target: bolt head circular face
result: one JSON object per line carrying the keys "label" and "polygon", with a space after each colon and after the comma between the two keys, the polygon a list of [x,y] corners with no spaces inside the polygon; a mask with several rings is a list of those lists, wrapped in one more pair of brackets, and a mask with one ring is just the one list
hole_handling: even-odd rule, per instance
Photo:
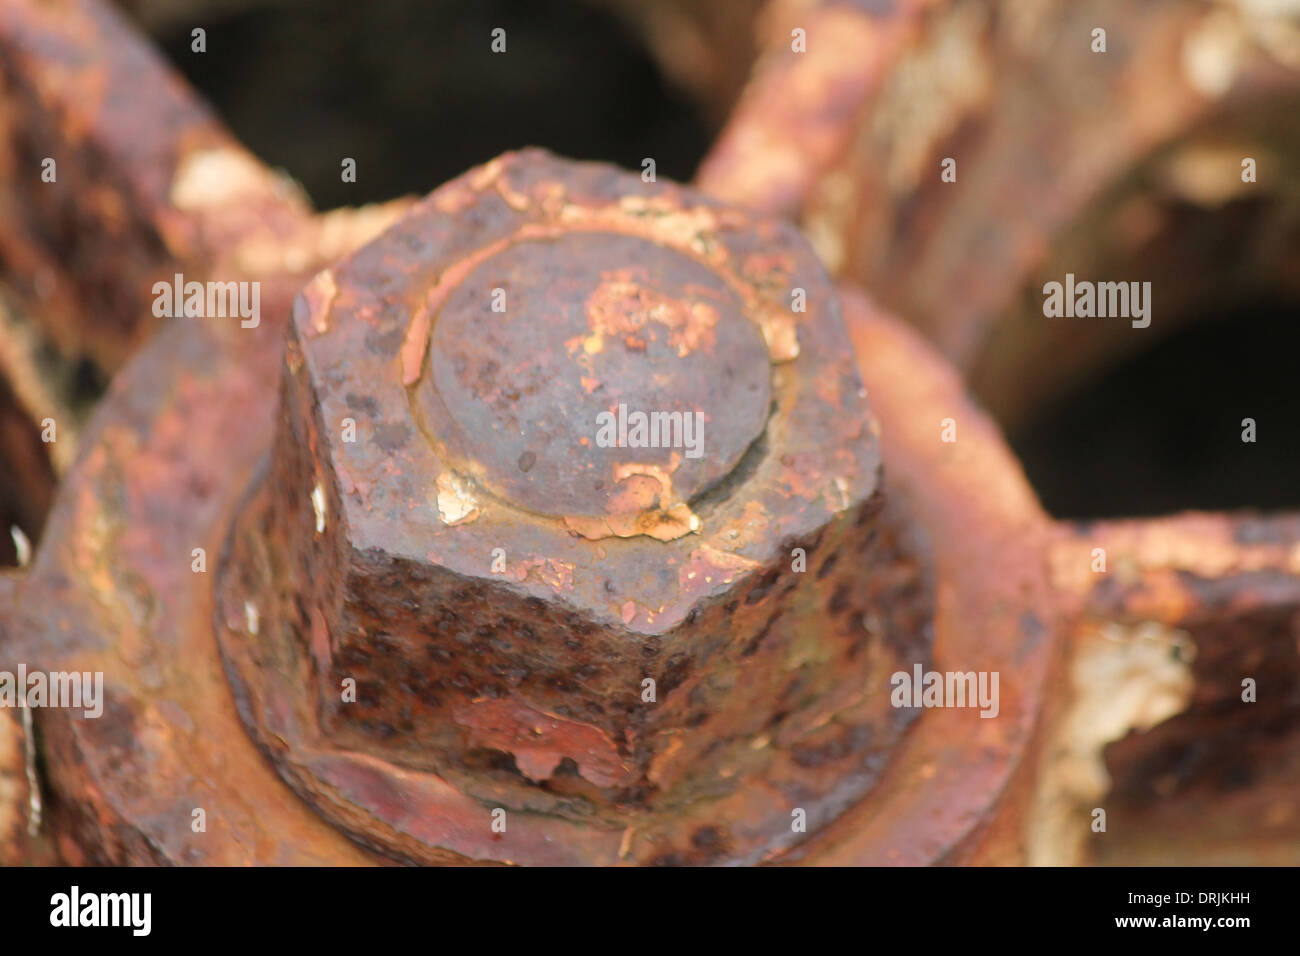
{"label": "bolt head circular face", "polygon": [[721,278],[696,260],[637,237],[616,234],[580,233],[512,244],[474,267],[448,296],[432,324],[428,371],[416,389],[418,412],[431,431],[442,436],[460,460],[479,462],[481,483],[497,496],[541,515],[598,517],[640,512],[645,486],[671,480],[673,498],[686,502],[730,472],[763,429],[770,404],[771,361],[760,328],[745,315],[745,303]]}

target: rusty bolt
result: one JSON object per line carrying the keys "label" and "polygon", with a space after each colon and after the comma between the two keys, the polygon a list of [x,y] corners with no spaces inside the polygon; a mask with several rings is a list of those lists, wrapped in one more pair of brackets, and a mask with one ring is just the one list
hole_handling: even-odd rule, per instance
{"label": "rusty bolt", "polygon": [[[833,288],[799,234],[783,222],[752,218],[673,185],[657,185],[602,165],[569,163],[531,150],[501,158],[439,189],[382,237],[308,283],[289,327],[279,429],[267,470],[236,522],[219,576],[221,645],[249,728],[301,795],[363,842],[418,860],[492,856],[492,831],[468,825],[476,803],[528,809],[508,850],[512,861],[613,862],[621,858],[756,858],[790,841],[793,796],[815,823],[845,794],[865,792],[911,714],[860,690],[926,653],[923,628],[886,645],[902,619],[926,616],[928,595],[879,512],[879,456]],[[604,447],[597,423],[654,411],[697,425],[694,447]],[[412,770],[457,791],[410,783]],[[877,568],[878,581],[863,585],[862,569]]]}

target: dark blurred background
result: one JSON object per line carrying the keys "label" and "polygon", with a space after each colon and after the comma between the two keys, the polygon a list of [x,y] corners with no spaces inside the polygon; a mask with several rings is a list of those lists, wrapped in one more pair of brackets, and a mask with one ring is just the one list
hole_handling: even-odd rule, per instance
{"label": "dark blurred background", "polygon": [[[378,0],[358,3],[351,0],[211,0],[201,3],[136,1],[122,4],[191,83],[207,96],[237,135],[267,163],[284,169],[304,185],[319,209],[423,193],[508,149],[537,144],[571,157],[607,160],[638,171],[645,156],[655,158],[659,176],[689,180],[713,137],[691,98],[665,81],[632,23],[610,6],[578,0]],[[355,185],[340,181],[341,158],[354,157],[359,171]],[[191,30],[198,25],[207,31],[207,54],[191,53]],[[491,51],[492,30],[506,29],[506,54]]]}
{"label": "dark blurred background", "polygon": [[[1049,512],[1062,517],[1094,518],[1162,514],[1181,510],[1276,509],[1300,507],[1300,315],[1277,302],[1244,302],[1233,313],[1198,315],[1172,335],[1100,373],[1011,433],[1011,444]],[[1243,444],[1241,422],[1248,417],[1256,421],[1256,442]]]}

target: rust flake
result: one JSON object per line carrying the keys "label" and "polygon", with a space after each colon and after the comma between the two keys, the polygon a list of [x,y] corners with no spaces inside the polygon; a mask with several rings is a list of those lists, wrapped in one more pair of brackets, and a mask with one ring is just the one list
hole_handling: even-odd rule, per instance
{"label": "rust flake", "polygon": [[300,293],[306,305],[310,319],[308,328],[313,337],[328,332],[328,317],[334,300],[337,294],[337,284],[332,270],[325,269],[310,280]]}
{"label": "rust flake", "polygon": [[544,711],[516,698],[480,698],[460,704],[453,709],[453,720],[470,731],[475,745],[503,751],[512,754],[520,771],[529,779],[540,782],[549,779],[564,758],[572,759],[585,779],[601,787],[612,787],[628,784],[634,777],[632,769],[624,763],[613,740],[604,732],[594,726]]}
{"label": "rust flake", "polygon": [[557,591],[573,590],[575,565],[552,558],[537,556],[525,560],[516,562],[514,568],[515,577],[522,583],[530,577],[536,578]]}
{"label": "rust flake", "polygon": [[761,563],[731,552],[720,550],[706,543],[693,551],[679,570],[679,586],[683,594],[693,594],[707,591],[720,584],[729,584],[745,573],[762,567]]}
{"label": "rust flake", "polygon": [[707,303],[683,301],[654,291],[640,282],[636,269],[622,269],[602,274],[602,282],[587,298],[586,313],[591,332],[588,336],[569,340],[570,351],[574,352],[580,346],[587,355],[603,352],[605,337],[622,338],[629,348],[646,348],[645,335],[655,336],[647,326],[654,322],[668,330],[668,344],[682,358],[701,347],[711,351],[716,343],[714,329],[719,319],[718,310]]}

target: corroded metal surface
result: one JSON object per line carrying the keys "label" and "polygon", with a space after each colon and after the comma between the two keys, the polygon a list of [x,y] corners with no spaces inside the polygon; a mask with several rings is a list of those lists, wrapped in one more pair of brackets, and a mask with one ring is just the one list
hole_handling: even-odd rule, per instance
{"label": "corroded metal surface", "polygon": [[[37,544],[54,486],[49,466],[62,475],[75,456],[82,413],[71,396],[82,363],[92,364],[106,379],[165,321],[209,321],[205,308],[181,318],[182,303],[160,308],[158,291],[212,281],[259,301],[260,285],[298,281],[380,231],[400,213],[409,200],[313,216],[299,188],[246,152],[181,79],[107,4],[84,0],[13,0],[0,6],[0,262],[5,294],[18,308],[0,315],[0,375],[17,393],[13,402],[0,382],[0,448],[11,464],[0,477],[0,564],[6,559],[10,523],[16,521]],[[59,440],[34,449],[27,435],[47,419],[54,420]],[[221,314],[235,305],[222,299]]]}
{"label": "corroded metal surface", "polygon": [[[1219,800],[1259,812],[1262,830],[1227,824],[1204,841],[1218,862],[1279,858],[1259,837],[1293,832],[1300,530],[1294,517],[1202,516],[1068,528],[1049,522],[992,424],[938,353],[850,285],[834,286],[793,226],[668,184],[528,150],[472,171],[420,201],[312,217],[299,197],[238,147],[138,40],[92,2],[14,3],[1,7],[0,257],[21,277],[51,340],[114,368],[136,348],[90,427],[28,574],[0,577],[0,665],[105,672],[104,717],[41,710],[31,738],[0,721],[0,860],[201,864],[530,863],[888,863],[1125,860],[1110,842],[1081,850],[1090,802],[1104,797],[1131,834],[1154,793],[1183,824]],[[1025,45],[1038,29],[1070,30],[1114,4],[879,3],[774,4],[766,27],[773,50],[700,180],[715,196],[805,219],[820,252],[893,299],[942,293],[953,309],[907,313],[968,367],[995,331],[993,294],[1014,287],[1082,208],[1109,214],[1104,184],[1169,137],[1200,124],[1216,130],[1243,90],[1285,103],[1295,86],[1276,23],[1222,18],[1228,4],[1143,5],[1097,90],[1116,110],[1052,138],[1051,87],[1028,83],[1057,47]],[[157,271],[262,282],[263,321],[152,322],[145,296]],[[891,706],[891,673],[932,666],[1001,675],[998,714]],[[1086,132],[1102,145],[1078,155],[1060,205],[1050,175],[1016,184],[1045,202],[997,242],[1015,149],[1043,164]],[[606,447],[597,416],[622,409],[701,419],[700,446]],[[988,199],[973,212],[917,172],[974,129],[981,152],[958,181]],[[1135,660],[1147,695],[1130,711],[1092,711],[1080,678]],[[1254,24],[1223,90],[1194,50],[1245,23]],[[13,745],[42,741],[43,840],[30,840],[31,763]],[[1121,93],[1184,71],[1167,115]],[[60,156],[60,188],[18,189],[46,151]],[[1174,163],[1178,188],[1197,190],[1196,163]],[[1259,704],[1238,703],[1241,677],[1258,677]],[[1290,246],[1279,244],[1265,271],[1285,278]],[[806,28],[809,53],[787,55],[792,27]],[[1109,571],[1090,568],[1094,546],[1109,551]]]}
{"label": "corroded metal surface", "polygon": [[[123,374],[91,431],[29,579],[19,582],[3,662],[106,672],[105,717],[87,722],[60,710],[39,714],[49,776],[48,824],[70,862],[652,862],[1010,862],[1033,858],[1064,705],[1048,696],[1088,615],[1119,620],[1132,612],[1061,584],[1060,543],[990,421],[969,403],[958,377],[929,347],[847,285],[834,290],[790,232],[666,186],[646,197],[638,178],[528,152],[473,172],[431,195],[386,234],[312,280],[288,320],[292,281],[273,286],[263,327],[168,325]],[[475,462],[475,431],[446,444],[426,417],[442,319],[463,333],[446,350],[472,369],[475,304],[507,331],[512,318],[489,308],[496,287],[537,327],[521,331],[539,392],[588,375],[586,342],[626,351],[615,398],[634,403],[639,374],[649,383],[691,354],[730,367],[686,317],[736,295],[734,321],[752,322],[765,347],[772,410],[756,440],[745,425],[722,446],[748,445],[728,476],[696,482],[685,504],[699,524],[681,534],[583,532],[540,490]],[[889,706],[889,673],[930,664],[1003,675],[997,720],[960,707],[919,713]],[[558,260],[502,260],[502,286],[488,272],[500,251],[539,241],[533,215],[557,249],[573,251],[564,219],[640,244],[633,261],[587,271]],[[448,431],[471,409],[484,431],[499,421],[501,378],[450,363],[461,392],[435,418]],[[1234,578],[1243,567],[1200,567],[1227,629],[1280,591]],[[1232,534],[1242,562],[1294,562],[1289,525],[1242,522]],[[764,301],[781,301],[796,277],[811,306],[786,333],[764,335]],[[754,236],[763,238],[762,264],[803,260],[778,284],[750,268]],[[573,461],[618,476],[625,447]],[[844,366],[850,338],[867,392]],[[212,568],[194,571],[193,547],[214,556]],[[552,285],[521,281],[531,273],[572,277]],[[789,564],[794,546],[808,553],[802,577]],[[1154,527],[1146,549],[1179,538]],[[807,812],[808,834],[790,829],[795,810]],[[952,444],[938,438],[946,418],[958,429]],[[192,830],[194,810],[208,813],[205,833]],[[492,829],[493,810],[506,811],[505,832]],[[713,285],[680,258],[726,280]],[[444,260],[437,242],[462,244]],[[799,437],[822,448],[789,451]]]}
{"label": "corroded metal surface", "polygon": [[[170,327],[124,381],[138,423],[125,433],[108,415],[76,485],[94,491],[77,494],[29,594],[39,604],[56,596],[71,613],[34,642],[61,660],[105,667],[112,692],[103,721],[46,717],[59,821],[103,859],[199,861],[349,859],[343,832],[390,855],[433,862],[478,859],[709,862],[752,854],[788,828],[790,808],[806,808],[815,837],[798,854],[802,860],[1010,859],[1019,849],[1015,825],[1054,631],[1049,609],[1036,607],[1043,519],[1027,490],[971,514],[962,512],[976,485],[1024,483],[990,426],[964,402],[956,378],[916,340],[848,296],[851,326],[869,383],[882,397],[885,441],[897,460],[893,495],[883,511],[868,497],[841,526],[810,541],[808,581],[832,614],[816,625],[817,643],[799,652],[772,619],[795,611],[777,575],[741,573],[698,602],[700,626],[660,659],[628,665],[622,684],[596,669],[578,684],[581,668],[611,665],[590,652],[618,652],[616,636],[639,633],[625,625],[594,646],[599,630],[576,615],[572,581],[530,572],[489,593],[491,554],[482,544],[445,554],[475,563],[448,585],[430,560],[376,560],[342,536],[371,515],[381,473],[368,488],[349,470],[353,512],[345,511],[343,486],[331,488],[322,511],[311,504],[314,480],[337,477],[354,459],[326,430],[322,405],[352,396],[366,430],[380,427],[376,378],[323,378],[329,387],[296,395],[311,347],[365,320],[318,321],[322,302],[349,301],[348,263],[304,293],[285,376],[286,428],[295,429],[247,498],[218,478],[209,456],[174,458],[165,417],[147,425],[148,409],[165,406],[219,448],[240,430],[239,457],[221,456],[237,475],[256,469],[256,451],[271,444],[241,423],[268,380],[265,352],[236,332],[199,338]],[[930,630],[949,660],[1021,674],[1002,697],[1000,721],[984,721],[972,712],[931,713],[891,750],[846,751],[855,737],[821,705],[785,727],[746,736],[731,762],[745,787],[709,792],[661,758],[692,750],[688,772],[711,756],[695,727],[744,726],[744,709],[710,713],[709,692],[722,704],[754,688],[746,707],[777,696],[792,659],[844,639],[850,678],[830,694],[863,693],[852,663],[886,652],[863,706],[887,705],[887,671],[927,661]],[[192,625],[208,602],[208,576],[192,574],[182,538],[213,548],[229,518],[237,527],[220,578],[216,612],[245,719],[295,787],[341,825],[329,828],[284,789],[235,730],[211,650]],[[657,675],[663,719],[633,728],[648,743],[601,759],[612,736],[578,706],[606,688],[638,707],[641,674]],[[192,476],[179,483],[211,487],[209,507],[130,516],[159,476],[181,466]],[[74,626],[78,606],[89,621],[102,620],[101,600],[127,594],[153,612],[138,624],[123,604],[106,630]],[[416,406],[411,391],[401,387],[401,321],[382,355],[403,415]],[[420,504],[452,533],[488,526],[491,509],[468,523],[443,523],[435,483],[426,481]],[[185,806],[232,806],[203,838],[191,834]],[[957,416],[967,443],[948,450],[932,439],[939,410]],[[105,568],[92,606],[59,567]],[[665,542],[641,535],[649,555],[688,554],[694,535]],[[358,674],[358,710],[347,717],[336,691],[343,674]],[[570,549],[612,549],[637,539],[590,539],[559,529]],[[223,404],[203,401],[202,392],[232,374],[244,385]],[[111,524],[132,534],[81,535],[109,517],[104,500],[126,508]],[[508,556],[535,521],[526,515],[505,528]],[[510,680],[509,656],[554,668]],[[487,823],[492,805],[509,808],[512,828],[495,835]],[[946,581],[934,625],[929,622],[931,573]],[[619,774],[639,766],[652,786],[619,789]],[[623,616],[601,581],[595,593],[616,627]],[[874,530],[858,558],[847,545],[864,521]],[[387,237],[354,257],[361,263],[382,261]],[[643,624],[634,651],[667,643]],[[406,467],[373,441],[356,451]],[[760,815],[767,794],[777,793],[782,820]],[[837,565],[862,582],[855,587],[837,584]],[[368,633],[338,628],[349,611]],[[813,787],[832,784],[819,815]],[[805,334],[796,363],[817,353]],[[862,787],[893,757],[878,788]],[[278,573],[286,600],[266,593]],[[277,808],[254,823],[257,800]],[[134,668],[113,663],[131,645]],[[492,751],[514,755],[513,766],[489,759]],[[693,673],[692,650],[712,669]],[[351,580],[340,581],[344,559],[354,562]],[[444,685],[420,684],[432,667]],[[212,735],[176,732],[201,723]],[[706,534],[715,511],[699,509]],[[419,769],[435,763],[447,779]],[[140,791],[142,777],[163,785]]]}
{"label": "corroded metal surface", "polygon": [[[1104,759],[1109,788],[1105,802],[1112,810],[1111,835],[1092,849],[1094,858],[1107,862],[1152,861],[1161,843],[1178,843],[1178,858],[1223,864],[1264,863],[1294,865],[1300,858],[1300,823],[1293,798],[1300,776],[1295,759],[1300,707],[1300,515],[1190,514],[1158,519],[1101,522],[1060,527],[1052,550],[1053,580],[1072,616],[1071,657],[1076,662],[1098,644],[1109,644],[1112,658],[1149,646],[1178,660],[1185,672],[1186,695],[1169,719],[1144,720],[1143,733],[1124,736],[1105,747]],[[1153,681],[1143,689],[1148,700],[1157,702],[1162,686]],[[1096,548],[1104,552],[1107,572],[1098,574]],[[1111,680],[1113,695],[1121,682]]]}
{"label": "corroded metal surface", "polygon": [[[89,357],[106,370],[115,370],[160,324],[154,285],[182,273],[186,281],[262,281],[285,274],[305,277],[387,225],[408,201],[312,217],[306,198],[292,181],[271,171],[243,148],[173,70],[106,4],[88,0],[13,0],[0,6],[0,264],[47,340],[72,360]],[[54,161],[52,182],[44,179],[46,159]]]}
{"label": "corroded metal surface", "polygon": [[[966,375],[977,395],[1006,423],[1122,354],[1174,329],[1178,321],[1254,296],[1276,294],[1284,301],[1300,301],[1296,278],[1297,227],[1284,199],[1297,180],[1293,117],[1300,106],[1300,21],[1282,9],[1227,2],[1095,3],[953,3],[936,12],[878,94],[865,104],[852,151],[824,180],[830,186],[811,199],[807,222],[834,267],[868,285],[884,304],[917,324]],[[1041,286],[1068,272],[1093,279],[1147,279],[1156,297],[1153,326],[1137,335],[1125,322],[1045,322]],[[1245,156],[1259,163],[1258,183],[1241,181]],[[956,182],[942,180],[943,158],[956,159]],[[1093,30],[1106,27],[1106,52],[1094,52]]]}
{"label": "corroded metal surface", "polygon": [[[1219,0],[1133,4],[1118,0],[857,4],[829,2],[793,6],[771,38],[744,98],[696,177],[701,189],[735,202],[799,218],[832,272],[856,279],[892,311],[920,328],[965,375],[982,402],[1004,423],[1017,421],[1043,401],[1190,318],[1257,296],[1300,302],[1297,222],[1289,199],[1300,176],[1293,118],[1300,105],[1300,23],[1292,7]],[[1158,301],[1153,328],[1134,335],[1123,322],[1044,322],[1040,288],[1070,272],[1099,279],[1149,279]],[[792,52],[789,27],[807,28],[807,53]],[[1257,182],[1243,182],[1241,164],[1248,156],[1258,163]],[[1093,51],[1098,27],[1106,30],[1106,51]]]}
{"label": "corroded metal surface", "polygon": [[[906,523],[878,515],[877,452],[832,287],[792,229],[596,164],[569,164],[532,152],[504,157],[436,191],[385,236],[317,278],[303,291],[290,335],[280,432],[265,481],[240,517],[219,579],[218,630],[249,727],[299,792],[361,841],[416,861],[460,857],[543,862],[755,859],[792,841],[791,800],[817,822],[867,789],[911,715],[870,692],[907,661],[926,659],[927,581],[905,546]],[[701,415],[704,466],[690,469],[682,448],[599,447],[596,415],[622,406],[657,411]],[[486,825],[485,807],[522,812],[504,840]],[[506,312],[492,312],[493,290],[506,290]],[[806,294],[808,311],[791,311],[793,289]],[[878,572],[868,587],[852,584],[865,566]],[[358,687],[355,703],[339,692],[349,677]],[[360,440],[342,438],[350,418]]]}
{"label": "corroded metal surface", "polygon": [[26,862],[30,855],[29,839],[30,783],[26,769],[25,750],[25,738],[18,711],[0,711],[0,866],[14,866]]}
{"label": "corroded metal surface", "polygon": [[[1053,595],[1046,558],[1052,528],[993,422],[969,401],[960,378],[927,344],[850,285],[840,285],[844,313],[862,375],[880,422],[886,500],[916,519],[930,542],[938,581],[933,656],[945,669],[1000,673],[1000,709],[995,719],[983,719],[976,710],[958,708],[927,710],[896,749],[885,775],[867,800],[848,811],[791,856],[796,861],[819,864],[1009,863],[1023,860],[1026,840],[1024,824],[1042,742],[1043,703],[1058,671],[1059,640],[1066,622]],[[956,441],[940,441],[945,419],[954,421]]]}
{"label": "corroded metal surface", "polygon": [[696,186],[713,195],[773,214],[798,218],[824,178],[851,147],[864,105],[917,35],[921,14],[939,4],[934,0],[772,0],[764,10],[761,51],[748,85],[696,177]]}
{"label": "corroded metal surface", "polygon": [[[65,353],[90,355],[106,368],[116,368],[158,322],[152,310],[153,281],[182,271],[197,279],[222,270],[222,249],[256,234],[288,236],[307,208],[239,145],[171,69],[107,5],[78,0],[49,3],[13,2],[0,6],[0,99],[3,128],[0,151],[5,187],[0,193],[0,256],[10,276],[22,280],[31,315],[44,323],[46,333]],[[42,181],[45,159],[54,160],[54,182]]]}
{"label": "corroded metal surface", "polygon": [[[91,721],[65,709],[38,712],[51,798],[47,820],[68,862],[350,864],[369,860],[295,799],[272,773],[242,730],[212,641],[209,581],[237,490],[231,487],[270,438],[274,385],[288,300],[283,297],[278,320],[273,312],[258,330],[174,323],[163,328],[119,378],[86,439],[86,451],[65,485],[49,526],[47,540],[17,594],[17,623],[4,646],[4,667],[23,660],[33,668],[104,671],[104,715]],[[208,571],[194,572],[194,547],[208,554]],[[196,808],[206,812],[206,831],[192,830]]]}

